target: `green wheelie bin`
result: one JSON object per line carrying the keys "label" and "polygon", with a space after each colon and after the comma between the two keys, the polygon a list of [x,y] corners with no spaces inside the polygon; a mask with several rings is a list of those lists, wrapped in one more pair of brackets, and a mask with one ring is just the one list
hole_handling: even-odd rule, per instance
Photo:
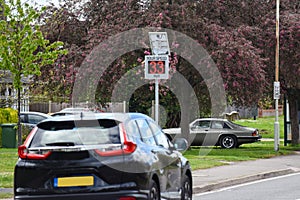
{"label": "green wheelie bin", "polygon": [[10,124],[6,123],[8,124],[1,124],[2,132],[2,148],[16,148],[17,144],[16,131],[18,129],[14,128],[16,127],[16,124]]}

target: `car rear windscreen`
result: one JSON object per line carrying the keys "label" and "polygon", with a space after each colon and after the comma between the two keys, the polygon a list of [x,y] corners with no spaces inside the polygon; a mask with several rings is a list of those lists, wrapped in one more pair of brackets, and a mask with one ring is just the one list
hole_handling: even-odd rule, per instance
{"label": "car rear windscreen", "polygon": [[119,123],[118,121],[107,119],[102,119],[98,120],[90,120],[68,121],[49,121],[38,124],[38,129],[31,143],[30,147],[36,147],[59,146],[65,146],[88,145],[111,144],[120,144]]}

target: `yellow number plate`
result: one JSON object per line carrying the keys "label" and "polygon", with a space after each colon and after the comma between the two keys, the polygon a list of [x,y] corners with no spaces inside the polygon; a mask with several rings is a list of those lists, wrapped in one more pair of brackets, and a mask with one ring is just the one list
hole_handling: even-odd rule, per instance
{"label": "yellow number plate", "polygon": [[94,184],[94,177],[92,176],[78,176],[74,177],[65,177],[55,178],[54,181],[54,186],[57,187],[68,187],[85,186],[93,186]]}

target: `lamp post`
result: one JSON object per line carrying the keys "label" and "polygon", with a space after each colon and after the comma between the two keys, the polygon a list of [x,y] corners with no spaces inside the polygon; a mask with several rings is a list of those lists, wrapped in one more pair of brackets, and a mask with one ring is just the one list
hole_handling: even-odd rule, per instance
{"label": "lamp post", "polygon": [[279,122],[278,118],[279,114],[278,109],[278,102],[280,98],[280,91],[279,72],[279,8],[280,0],[276,0],[276,45],[275,64],[275,75],[274,90],[275,108],[275,114],[274,133],[274,150],[277,151],[279,150],[279,143],[280,139],[279,132]]}

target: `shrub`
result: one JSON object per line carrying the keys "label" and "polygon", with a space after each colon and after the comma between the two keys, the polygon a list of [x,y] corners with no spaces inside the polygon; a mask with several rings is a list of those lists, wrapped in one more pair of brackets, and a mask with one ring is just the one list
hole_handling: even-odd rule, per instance
{"label": "shrub", "polygon": [[[18,121],[18,112],[15,110],[11,108],[0,108],[0,125],[2,124],[9,123],[17,123]],[[2,129],[0,126],[0,146],[2,147]]]}
{"label": "shrub", "polygon": [[18,115],[17,110],[15,110],[11,108],[0,108],[0,124],[7,123],[17,123],[18,121]]}

